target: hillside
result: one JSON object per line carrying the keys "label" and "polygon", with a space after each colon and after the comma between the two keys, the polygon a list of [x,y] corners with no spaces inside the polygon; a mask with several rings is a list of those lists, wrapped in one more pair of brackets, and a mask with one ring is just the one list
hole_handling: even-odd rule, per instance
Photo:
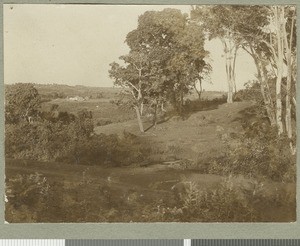
{"label": "hillside", "polygon": [[[155,128],[151,126],[151,122],[147,121],[144,122],[146,129],[149,128],[145,133],[140,133],[136,119],[124,122],[111,124],[104,126],[95,127],[96,134],[104,133],[105,134],[115,134],[122,135],[124,131],[125,131],[146,139],[152,146],[156,146],[160,149],[165,150],[161,156],[160,155],[156,156],[162,158],[166,161],[177,159],[191,159],[194,161],[199,159],[203,161],[212,157],[216,157],[221,154],[225,147],[226,139],[231,135],[238,133],[242,130],[241,124],[238,119],[241,119],[242,116],[240,112],[251,106],[251,102],[236,102],[232,104],[225,104],[219,105],[216,109],[200,111],[194,113],[184,120],[177,116],[174,116],[159,124]],[[168,152],[169,156],[164,155]]]}

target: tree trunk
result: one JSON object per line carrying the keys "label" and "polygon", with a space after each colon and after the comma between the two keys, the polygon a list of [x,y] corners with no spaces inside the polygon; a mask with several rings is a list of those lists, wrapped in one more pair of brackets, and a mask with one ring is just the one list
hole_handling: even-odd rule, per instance
{"label": "tree trunk", "polygon": [[140,110],[138,106],[135,106],[136,113],[138,122],[139,128],[142,133],[144,132],[144,129],[140,113]]}
{"label": "tree trunk", "polygon": [[143,116],[143,112],[144,104],[145,103],[141,102],[140,113],[141,116]]}
{"label": "tree trunk", "polygon": [[265,68],[260,62],[260,66],[261,72],[260,71],[261,82],[261,93],[262,93],[267,115],[269,119],[271,126],[275,126],[276,124],[276,115],[275,110],[273,105],[273,101],[268,83],[266,73]]}
{"label": "tree trunk", "polygon": [[[201,78],[198,78],[194,83],[193,85],[194,89],[196,92],[198,96],[198,100],[200,101],[201,99],[201,95],[203,90],[202,87],[202,82]],[[198,80],[199,82],[199,87],[200,87],[198,91],[197,86],[196,84]]]}
{"label": "tree trunk", "polygon": [[282,15],[278,16],[279,13],[277,5],[274,12],[275,14],[276,27],[277,45],[278,56],[277,57],[277,69],[276,90],[276,119],[278,130],[278,135],[280,135],[283,133],[282,112],[282,103],[281,92],[281,88],[283,73],[283,48],[282,27],[282,21],[281,16]]}
{"label": "tree trunk", "polygon": [[230,79],[228,82],[228,90],[227,103],[233,103],[233,89],[232,82]]}
{"label": "tree trunk", "polygon": [[251,44],[249,44],[250,49],[251,53],[245,49],[252,57],[256,66],[257,70],[257,77],[260,84],[260,88],[267,114],[269,120],[271,125],[274,126],[276,125],[276,120],[275,113],[273,105],[273,102],[267,80],[265,68],[261,61],[261,57],[253,48]]}
{"label": "tree trunk", "polygon": [[[232,44],[232,41],[228,41],[228,44],[225,39],[222,39],[223,47],[224,47],[225,63],[227,79],[228,87],[227,103],[232,103],[233,101],[233,94],[235,82],[234,76],[235,78],[235,72],[234,68],[235,64],[235,58],[237,49],[235,45],[236,44]],[[233,49],[235,49],[234,53],[233,54]]]}
{"label": "tree trunk", "polygon": [[161,110],[164,114],[166,111],[164,107],[164,103],[165,102],[161,101]]}
{"label": "tree trunk", "polygon": [[237,54],[238,48],[236,45],[235,48],[233,59],[232,70],[232,75],[231,75],[234,87],[234,92],[236,95],[237,91],[236,84],[235,67]]}
{"label": "tree trunk", "polygon": [[153,123],[154,129],[156,127],[157,123],[157,115],[158,103],[157,99],[156,99],[154,107]]}
{"label": "tree trunk", "polygon": [[183,99],[183,86],[181,82],[180,89],[180,114],[182,117],[183,111],[183,102],[184,104]]}
{"label": "tree trunk", "polygon": [[232,71],[231,62],[230,58],[225,59],[227,60],[226,65],[227,80],[228,86],[228,90],[227,103],[233,103],[233,88]]}
{"label": "tree trunk", "polygon": [[[292,58],[291,54],[292,44],[294,19],[292,19],[291,28],[290,38],[289,43],[287,37],[286,26],[284,22],[283,28],[284,44],[286,52],[287,70],[287,76],[286,95],[286,115],[285,119],[287,135],[290,140],[292,138],[292,134],[291,105],[291,90],[292,70]],[[284,18],[284,7],[282,7],[281,12],[282,18]]]}
{"label": "tree trunk", "polygon": [[291,66],[290,55],[290,51],[289,49],[289,54],[287,54],[287,63],[288,61],[287,68],[287,83],[286,100],[286,119],[285,117],[286,123],[286,129],[288,137],[289,138],[291,139],[292,137],[292,132],[291,115],[291,78]]}

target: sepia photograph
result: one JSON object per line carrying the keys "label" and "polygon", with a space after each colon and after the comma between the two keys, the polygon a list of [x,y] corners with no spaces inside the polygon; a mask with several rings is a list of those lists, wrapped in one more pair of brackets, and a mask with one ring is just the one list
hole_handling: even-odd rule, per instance
{"label": "sepia photograph", "polygon": [[296,5],[144,5],[69,4],[3,4],[5,152],[5,223],[113,223],[198,222],[296,222],[296,131],[297,41]]}

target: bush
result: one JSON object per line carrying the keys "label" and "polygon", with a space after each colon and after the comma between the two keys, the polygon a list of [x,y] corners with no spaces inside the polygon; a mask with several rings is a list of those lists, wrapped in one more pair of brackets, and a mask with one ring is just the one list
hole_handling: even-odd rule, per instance
{"label": "bush", "polygon": [[251,80],[253,81],[249,81],[244,85],[245,87],[245,89],[239,90],[234,96],[234,100],[237,101],[252,100],[258,102],[262,102],[263,104],[263,100],[262,96],[259,82],[256,80]]}
{"label": "bush", "polygon": [[224,103],[226,103],[227,98],[224,94],[224,96],[210,100],[188,100],[185,103],[184,107],[184,111],[185,113],[189,113],[206,110],[210,110],[218,108],[218,106]]}
{"label": "bush", "polygon": [[200,221],[221,222],[235,222],[256,221],[258,216],[258,211],[255,211],[252,202],[256,200],[254,197],[247,197],[245,193],[243,193],[240,187],[234,187],[231,177],[229,177],[215,190],[200,190],[196,185],[192,183],[187,191],[186,195],[182,198],[183,210],[183,220],[192,221],[196,221],[200,219]]}
{"label": "bush", "polygon": [[67,156],[60,158],[60,161],[63,161],[74,164],[94,165],[109,166],[125,166],[133,164],[139,164],[146,160],[149,152],[150,152],[148,145],[142,144],[140,139],[133,134],[125,133],[123,137],[119,137],[117,134],[105,135],[106,134],[95,135],[87,141],[81,141],[76,143],[70,151]]}
{"label": "bush", "polygon": [[[295,207],[296,203],[295,198],[295,194],[278,193],[274,193],[267,195],[263,184],[257,181],[249,181],[247,185],[237,184],[234,180],[234,176],[229,176],[214,190],[201,189],[193,182],[186,182],[186,191],[179,196],[175,196],[177,203],[177,207],[160,206],[157,213],[156,219],[160,221],[199,222],[257,222],[278,221],[272,216],[264,214],[268,208],[283,210],[288,210],[295,211]],[[294,212],[292,220],[296,218],[296,216]]]}
{"label": "bush", "polygon": [[[284,136],[278,136],[276,127],[271,127],[269,123],[261,116],[257,116],[261,113],[253,111],[251,114],[256,116],[251,118],[244,113],[244,117],[242,119],[242,127],[244,128],[244,132],[230,136],[224,142],[227,146],[222,157],[210,161],[206,166],[202,166],[203,170],[209,173],[224,175],[235,174],[241,174],[248,177],[266,178],[274,181],[295,182],[296,178],[296,159],[295,155],[292,155],[289,145],[289,139]],[[252,111],[254,108],[250,108],[246,112]]]}
{"label": "bush", "polygon": [[44,161],[53,161],[67,155],[77,144],[90,138],[93,131],[92,119],[80,112],[79,116],[74,119],[74,121],[68,122],[59,121],[55,122],[44,120],[31,122],[31,123],[24,121],[17,124],[5,124],[5,153],[6,157],[18,159],[28,159]]}
{"label": "bush", "polygon": [[27,222],[61,222],[65,221],[65,213],[62,206],[63,195],[62,185],[50,181],[47,177],[40,173],[36,172],[35,173],[19,175],[14,176],[6,180],[6,192],[7,200],[5,212],[5,219],[9,222],[22,223]]}

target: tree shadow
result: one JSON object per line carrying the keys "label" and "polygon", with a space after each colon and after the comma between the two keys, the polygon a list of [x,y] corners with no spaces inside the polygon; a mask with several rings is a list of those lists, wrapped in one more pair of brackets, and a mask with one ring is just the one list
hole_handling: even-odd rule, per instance
{"label": "tree shadow", "polygon": [[184,120],[188,119],[191,115],[197,112],[204,111],[208,111],[216,109],[220,106],[219,105],[225,104],[227,102],[226,97],[222,97],[220,98],[216,98],[212,100],[201,100],[197,99],[192,101],[190,100],[185,103],[183,112],[181,116],[183,120]]}
{"label": "tree shadow", "polygon": [[183,107],[183,111],[181,115],[177,113],[172,112],[166,117],[156,122],[156,124],[153,123],[148,127],[143,131],[146,132],[153,128],[157,125],[167,122],[173,117],[175,116],[180,117],[183,119],[181,120],[186,120],[192,115],[197,112],[204,111],[208,111],[216,109],[220,106],[218,105],[224,104],[227,102],[226,97],[222,97],[220,98],[216,98],[212,100],[198,100],[200,99],[192,100],[188,100],[184,106]]}
{"label": "tree shadow", "polygon": [[169,115],[169,116],[163,119],[156,122],[156,124],[154,123],[152,123],[149,127],[144,130],[144,132],[146,132],[153,128],[155,128],[155,126],[169,121],[174,115]]}

